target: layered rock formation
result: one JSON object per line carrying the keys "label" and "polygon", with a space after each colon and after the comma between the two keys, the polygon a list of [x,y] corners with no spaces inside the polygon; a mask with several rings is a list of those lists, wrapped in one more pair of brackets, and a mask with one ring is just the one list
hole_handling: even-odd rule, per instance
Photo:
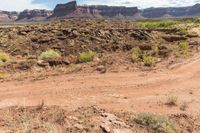
{"label": "layered rock formation", "polygon": [[15,21],[17,19],[18,15],[18,13],[16,12],[0,11],[0,22],[6,22]]}
{"label": "layered rock formation", "polygon": [[101,17],[112,18],[121,16],[122,17],[134,17],[135,14],[139,13],[139,11],[137,7],[124,7],[118,6],[120,7],[114,6],[78,6],[76,2],[77,1],[73,1],[66,4],[58,4],[54,10],[52,17]]}
{"label": "layered rock formation", "polygon": [[102,18],[111,19],[116,18],[125,19],[138,20],[146,18],[155,18],[184,17],[196,17],[200,16],[200,4],[197,4],[193,6],[184,7],[180,7],[158,8],[150,8],[142,10],[140,10],[136,7],[111,6],[104,6],[100,5],[92,6],[81,6],[77,5],[76,1],[71,1],[71,2],[64,4],[58,4],[53,11],[45,10],[41,9],[29,10],[25,10],[19,13],[18,12],[14,12],[0,11],[0,22],[19,21],[37,21],[53,19],[66,18]]}
{"label": "layered rock formation", "polygon": [[43,20],[47,18],[52,15],[52,11],[46,10],[34,9],[36,10],[25,10],[21,12],[20,13],[18,16],[17,21],[36,21]]}
{"label": "layered rock formation", "polygon": [[66,4],[60,4],[56,5],[55,9],[54,9],[52,17],[60,17],[68,15],[71,13],[72,13],[77,10],[77,6],[76,1],[71,1],[73,2],[70,2]]}
{"label": "layered rock formation", "polygon": [[154,18],[171,17],[193,17],[200,16],[200,4],[195,4],[197,5],[186,7],[176,7],[172,8],[174,7],[164,8],[150,8],[143,10],[142,15],[143,16],[147,18]]}

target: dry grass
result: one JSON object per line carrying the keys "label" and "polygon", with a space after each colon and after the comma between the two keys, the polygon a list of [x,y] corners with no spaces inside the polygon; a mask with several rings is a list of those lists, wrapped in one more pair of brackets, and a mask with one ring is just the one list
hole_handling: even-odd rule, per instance
{"label": "dry grass", "polygon": [[79,57],[79,61],[82,63],[85,62],[89,62],[93,60],[96,55],[96,52],[89,50],[89,51],[81,53]]}
{"label": "dry grass", "polygon": [[171,122],[168,118],[163,116],[150,113],[139,113],[134,119],[133,121],[137,123],[138,124],[149,127],[150,128],[156,132],[157,133],[178,133],[176,128],[174,124],[174,123]]}
{"label": "dry grass", "polygon": [[50,49],[46,51],[41,53],[40,57],[38,58],[42,59],[55,58],[60,58],[61,56],[62,55],[58,52],[52,49]]}
{"label": "dry grass", "polygon": [[171,95],[167,97],[167,104],[173,106],[177,106],[178,97],[173,95]]}

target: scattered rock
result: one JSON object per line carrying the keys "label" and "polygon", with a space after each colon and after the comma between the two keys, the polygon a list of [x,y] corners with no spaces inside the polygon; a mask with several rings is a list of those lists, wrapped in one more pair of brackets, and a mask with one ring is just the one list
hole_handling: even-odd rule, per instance
{"label": "scattered rock", "polygon": [[22,31],[17,34],[21,35],[27,35],[27,32]]}
{"label": "scattered rock", "polygon": [[195,32],[192,32],[188,34],[187,37],[191,38],[198,37],[200,36]]}
{"label": "scattered rock", "polygon": [[133,131],[129,129],[115,129],[114,128],[113,133],[133,133]]}
{"label": "scattered rock", "polygon": [[101,124],[100,127],[103,131],[103,132],[108,133],[112,132],[111,131],[110,127],[106,124]]}
{"label": "scattered rock", "polygon": [[138,40],[147,40],[153,38],[149,33],[145,31],[140,31],[139,29],[139,31],[131,33],[130,36],[133,37]]}
{"label": "scattered rock", "polygon": [[101,65],[97,67],[97,68],[95,69],[101,73],[106,73],[106,67],[103,65]]}
{"label": "scattered rock", "polygon": [[197,41],[191,41],[190,40],[189,45],[199,45],[200,43]]}
{"label": "scattered rock", "polygon": [[71,63],[69,61],[61,58],[62,59],[58,58],[60,59],[50,59],[44,60],[49,63],[50,66],[54,66],[63,65],[68,65]]}
{"label": "scattered rock", "polygon": [[169,42],[179,41],[184,40],[188,39],[187,38],[183,36],[177,35],[166,35],[162,37],[163,39]]}
{"label": "scattered rock", "polygon": [[50,64],[42,60],[38,60],[40,61],[37,61],[37,65],[41,67],[48,67],[49,65]]}
{"label": "scattered rock", "polygon": [[78,37],[80,34],[78,31],[74,30],[72,32],[72,36],[74,37]]}
{"label": "scattered rock", "polygon": [[79,130],[83,130],[84,129],[83,125],[79,124],[75,124],[74,127]]}
{"label": "scattered rock", "polygon": [[25,71],[26,70],[30,69],[36,64],[35,61],[23,61],[19,63],[16,67],[17,69]]}

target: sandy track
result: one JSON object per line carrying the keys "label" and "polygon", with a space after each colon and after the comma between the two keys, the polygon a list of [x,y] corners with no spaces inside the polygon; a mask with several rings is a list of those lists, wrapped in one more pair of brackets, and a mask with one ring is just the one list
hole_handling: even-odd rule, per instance
{"label": "sandy track", "polygon": [[[176,113],[181,112],[179,108],[185,101],[189,105],[188,112],[196,114],[200,107],[200,63],[199,54],[197,56],[184,64],[169,71],[161,72],[153,72],[117,73],[95,74],[85,74],[81,75],[73,74],[54,77],[49,77],[48,79],[37,81],[15,81],[0,83],[0,107],[3,107],[17,105],[23,105],[28,106],[37,105],[41,102],[44,101],[46,105],[57,105],[62,106],[70,110],[82,106],[98,105],[98,106],[112,110],[123,110],[139,112],[140,111],[148,111],[166,113]],[[165,104],[166,100],[169,95],[173,95],[178,96],[178,107],[170,107]]]}

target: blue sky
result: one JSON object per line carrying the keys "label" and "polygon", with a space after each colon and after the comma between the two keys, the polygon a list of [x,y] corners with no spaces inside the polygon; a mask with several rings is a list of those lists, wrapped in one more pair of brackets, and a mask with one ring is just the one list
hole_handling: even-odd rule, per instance
{"label": "blue sky", "polygon": [[[181,6],[186,6],[193,5],[197,3],[200,3],[200,0],[78,0],[76,1],[80,4],[97,5],[105,5],[124,6],[137,6],[140,8],[156,7]],[[21,11],[25,9],[42,9],[40,8],[47,9],[53,9],[57,3],[66,3],[70,1],[71,0],[0,0],[1,1],[2,1],[0,5],[0,10],[17,11]]]}

